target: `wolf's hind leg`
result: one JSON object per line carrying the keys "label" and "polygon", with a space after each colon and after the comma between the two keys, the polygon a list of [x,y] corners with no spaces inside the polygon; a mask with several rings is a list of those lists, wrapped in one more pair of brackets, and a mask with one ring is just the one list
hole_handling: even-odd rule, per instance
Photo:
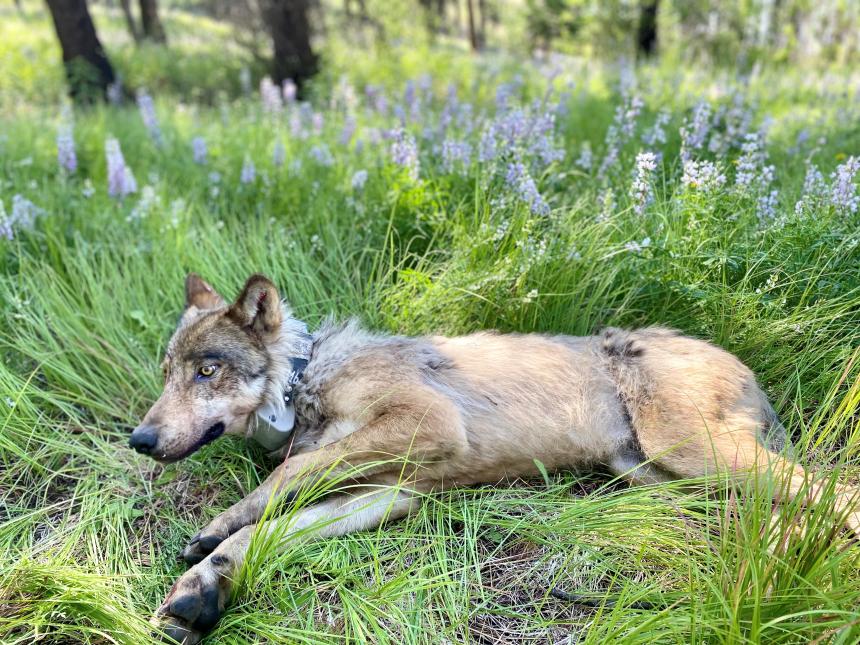
{"label": "wolf's hind leg", "polygon": [[[153,623],[159,632],[176,640],[184,645],[194,645],[214,626],[224,611],[232,585],[244,562],[257,525],[244,527],[220,543],[211,554],[190,569],[176,581],[153,619]],[[417,493],[396,487],[368,488],[359,488],[349,495],[340,495],[327,499],[320,503],[267,521],[260,527],[265,539],[277,540],[277,549],[281,550],[296,539],[310,540],[336,536],[377,527],[385,521],[402,517],[419,508],[421,500]]]}
{"label": "wolf's hind leg", "polygon": [[[749,482],[751,477],[784,476],[774,495],[778,501],[799,499],[807,506],[825,501],[826,486],[808,484],[809,477],[804,469],[768,448],[781,449],[785,443],[785,432],[751,371],[734,356],[715,346],[665,330],[644,329],[636,332],[606,331],[602,348],[609,371],[615,381],[642,450],[659,468],[677,477],[698,477],[710,474],[726,474],[738,483]],[[832,487],[834,507],[848,527],[860,538],[860,497],[856,488]]]}
{"label": "wolf's hind leg", "polygon": [[826,482],[817,481],[801,466],[769,450],[760,443],[752,431],[736,430],[734,431],[712,432],[710,445],[705,445],[697,459],[687,455],[681,458],[673,458],[671,448],[663,454],[655,457],[655,461],[665,467],[678,477],[698,477],[709,474],[725,473],[737,484],[772,477],[776,477],[773,495],[776,502],[799,500],[807,507],[823,502],[828,490],[834,495],[833,507],[847,527],[860,539],[860,489],[839,484],[828,487]]}
{"label": "wolf's hind leg", "polygon": [[672,480],[672,476],[668,474],[655,464],[647,461],[647,458],[638,446],[631,442],[620,447],[606,464],[612,474],[622,478],[632,485],[645,485],[661,483]]}

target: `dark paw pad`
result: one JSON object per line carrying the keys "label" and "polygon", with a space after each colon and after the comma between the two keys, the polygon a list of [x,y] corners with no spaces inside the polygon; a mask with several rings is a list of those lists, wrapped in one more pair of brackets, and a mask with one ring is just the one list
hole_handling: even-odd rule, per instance
{"label": "dark paw pad", "polygon": [[192,622],[200,612],[202,601],[201,595],[193,594],[187,594],[176,598],[171,601],[168,607],[169,614],[178,617],[182,618],[187,621]]}
{"label": "dark paw pad", "polygon": [[225,538],[217,535],[209,535],[200,538],[198,543],[205,551],[210,552],[214,550]]}
{"label": "dark paw pad", "polygon": [[173,594],[158,612],[156,622],[157,629],[166,640],[171,639],[184,645],[192,645],[199,642],[204,634],[213,628],[223,613],[226,594],[225,578],[219,577],[210,582],[204,582],[200,575],[186,574],[179,582]]}
{"label": "dark paw pad", "polygon": [[226,538],[216,535],[201,536],[197,534],[183,551],[181,557],[190,565],[194,565],[200,562],[216,548]]}

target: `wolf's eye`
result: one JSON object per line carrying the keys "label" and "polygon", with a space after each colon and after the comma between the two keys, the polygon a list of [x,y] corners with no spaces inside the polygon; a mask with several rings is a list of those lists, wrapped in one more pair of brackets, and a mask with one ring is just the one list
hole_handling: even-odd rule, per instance
{"label": "wolf's eye", "polygon": [[198,380],[211,378],[217,370],[217,365],[207,365],[199,368],[197,372],[196,377]]}

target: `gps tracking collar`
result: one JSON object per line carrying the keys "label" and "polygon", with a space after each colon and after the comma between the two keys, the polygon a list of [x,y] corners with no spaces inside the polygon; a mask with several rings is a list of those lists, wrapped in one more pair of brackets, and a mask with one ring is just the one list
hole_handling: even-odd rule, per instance
{"label": "gps tracking collar", "polygon": [[282,396],[282,401],[274,402],[268,401],[256,411],[251,436],[255,441],[269,451],[275,451],[287,444],[291,437],[296,417],[294,400],[295,386],[299,383],[311,357],[312,341],[312,336],[307,333],[307,325],[294,320],[290,322],[301,328],[295,332],[299,337],[297,344],[296,355],[289,356],[290,366],[290,372],[287,378]]}

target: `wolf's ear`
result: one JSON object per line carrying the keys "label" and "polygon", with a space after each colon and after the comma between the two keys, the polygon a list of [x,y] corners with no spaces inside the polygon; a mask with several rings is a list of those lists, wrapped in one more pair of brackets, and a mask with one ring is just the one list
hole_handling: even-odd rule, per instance
{"label": "wolf's ear", "polygon": [[186,308],[195,307],[201,310],[218,308],[224,306],[226,302],[211,286],[195,273],[189,273],[185,279]]}
{"label": "wolf's ear", "polygon": [[256,273],[249,278],[237,300],[229,309],[228,316],[241,326],[262,334],[272,333],[279,329],[282,321],[281,303],[277,289],[273,283],[266,277]]}

